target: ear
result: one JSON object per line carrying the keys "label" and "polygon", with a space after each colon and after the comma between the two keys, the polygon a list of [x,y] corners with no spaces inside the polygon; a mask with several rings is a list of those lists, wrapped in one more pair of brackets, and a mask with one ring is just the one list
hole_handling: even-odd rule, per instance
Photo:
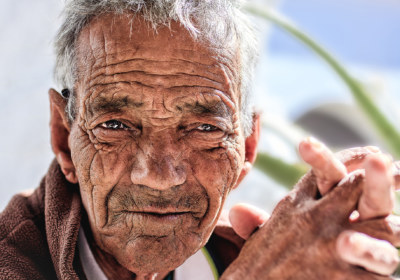
{"label": "ear", "polygon": [[257,148],[259,140],[260,134],[260,114],[258,113],[254,113],[253,118],[253,130],[251,134],[246,138],[245,143],[245,161],[241,172],[234,188],[236,188],[250,171],[255,160],[257,155]]}
{"label": "ear", "polygon": [[67,105],[67,100],[62,97],[60,93],[53,89],[49,89],[50,109],[50,121],[51,141],[52,149],[60,166],[63,173],[68,181],[74,184],[78,182],[76,175],[75,168],[72,161],[71,157],[71,153],[69,147],[68,140],[70,132],[70,127],[67,120],[65,113],[65,109]]}

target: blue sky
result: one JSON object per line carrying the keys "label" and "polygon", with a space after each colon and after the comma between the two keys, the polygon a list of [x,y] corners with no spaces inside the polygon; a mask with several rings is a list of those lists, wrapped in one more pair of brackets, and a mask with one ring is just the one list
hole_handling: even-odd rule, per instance
{"label": "blue sky", "polygon": [[[353,63],[362,64],[378,67],[391,67],[396,68],[400,67],[400,2],[395,0],[299,0],[284,0],[280,5],[281,12],[290,18],[343,60]],[[308,51],[284,33],[274,28],[270,38],[269,51],[273,54],[309,55]]]}

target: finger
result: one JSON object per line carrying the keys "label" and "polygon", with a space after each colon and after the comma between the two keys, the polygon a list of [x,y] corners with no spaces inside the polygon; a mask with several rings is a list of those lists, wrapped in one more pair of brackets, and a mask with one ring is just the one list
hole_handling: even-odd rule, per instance
{"label": "finger", "polygon": [[346,169],[343,163],[339,161],[329,149],[323,144],[314,138],[308,137],[299,144],[299,151],[300,155],[304,161],[308,163],[312,168],[315,175],[316,175],[318,188],[321,195],[325,194],[344,177],[347,173]]}
{"label": "finger", "polygon": [[364,233],[374,238],[385,240],[389,242],[396,247],[400,247],[400,216],[390,215],[384,218],[368,220],[354,223],[350,225],[351,230]]}
{"label": "finger", "polygon": [[394,163],[392,167],[392,171],[394,178],[394,185],[396,190],[399,190],[400,188],[400,161],[398,161]]}
{"label": "finger", "polygon": [[365,159],[368,155],[373,154],[382,153],[382,152],[378,147],[372,146],[367,146],[363,147],[357,147],[343,150],[339,152],[335,153],[336,158],[345,164],[348,173],[349,173],[357,169],[359,169],[363,168],[363,164]]}
{"label": "finger", "polygon": [[386,155],[380,154],[376,154],[374,155],[369,155],[366,159],[364,166],[365,170],[365,179],[364,188],[359,201],[358,210],[360,216],[360,220],[364,220],[388,215],[392,212],[394,205],[394,195],[392,169],[392,164],[390,159]]}
{"label": "finger", "polygon": [[251,234],[255,232],[258,227],[265,223],[268,220],[269,216],[266,212],[254,206],[246,204],[238,204],[233,206],[229,213],[229,219],[235,232],[241,237],[246,240],[251,236]]}
{"label": "finger", "polygon": [[344,261],[350,264],[362,267],[369,271],[383,275],[389,275],[394,272],[399,262],[399,259],[397,251],[389,242],[372,238],[365,234],[347,230],[341,233],[337,239],[336,248],[339,257]]}
{"label": "finger", "polygon": [[349,218],[351,213],[356,209],[358,202],[362,192],[364,179],[364,170],[356,170],[349,174],[339,182],[335,188],[318,201],[317,201],[315,210],[330,216],[329,220],[330,219],[338,219],[334,222],[345,223],[349,222]]}

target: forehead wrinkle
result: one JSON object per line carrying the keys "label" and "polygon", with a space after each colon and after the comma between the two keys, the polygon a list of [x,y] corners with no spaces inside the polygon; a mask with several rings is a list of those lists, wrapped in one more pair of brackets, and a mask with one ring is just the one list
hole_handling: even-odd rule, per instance
{"label": "forehead wrinkle", "polygon": [[[91,77],[89,82],[90,86],[100,83],[110,83],[120,81],[120,80],[137,82],[147,86],[154,86],[159,84],[155,82],[155,77],[158,81],[162,80],[167,88],[169,87],[182,85],[195,86],[202,86],[203,85],[217,88],[221,90],[225,90],[227,84],[226,79],[227,78],[223,70],[219,69],[212,69],[214,66],[209,66],[205,67],[194,64],[189,66],[181,65],[172,61],[161,62],[157,61],[140,60],[139,64],[137,59],[133,59],[133,60],[121,62],[114,67],[107,65],[102,66],[93,72],[91,73]],[[209,70],[215,70],[215,73]]]}
{"label": "forehead wrinkle", "polygon": [[89,50],[95,60],[95,62],[101,61],[102,59],[107,60],[106,38],[105,37],[103,26],[97,26],[100,28],[94,28],[89,24],[88,28],[87,26],[89,41]]}
{"label": "forehead wrinkle", "polygon": [[[104,52],[104,54],[96,57],[98,63],[103,60],[108,59],[108,66],[113,67],[123,63],[140,62],[144,61],[148,62],[163,63],[167,63],[178,62],[184,65],[188,65],[193,64],[202,66],[206,68],[211,68],[209,67],[214,66],[220,61],[216,58],[215,60],[211,60],[212,57],[204,55],[198,55],[194,50],[188,50],[176,49],[173,56],[169,55],[168,56],[160,54],[160,48],[147,48],[142,52],[140,48],[136,48],[133,45],[130,49],[126,50],[119,50],[116,52]],[[183,55],[178,52],[183,50],[187,54]],[[200,56],[198,60],[195,60],[196,56]],[[157,58],[154,57],[154,53],[157,53]],[[127,57],[132,57],[129,59],[124,59]],[[210,60],[207,64],[205,60]],[[192,60],[187,59],[189,56]]]}
{"label": "forehead wrinkle", "polygon": [[224,78],[224,74],[213,65],[205,64],[181,59],[163,60],[158,59],[132,58],[117,63],[112,65],[107,65],[105,69],[106,74],[110,75],[115,73],[116,74],[128,73],[134,71],[136,71],[150,74],[165,75],[187,75],[192,77],[196,77],[216,83],[221,83],[221,78]]}
{"label": "forehead wrinkle", "polygon": [[108,64],[107,51],[109,51],[107,47],[105,32],[102,25],[98,26],[98,28],[93,28],[93,26],[90,22],[88,25],[83,28],[79,35],[76,48],[77,48],[78,68],[77,66],[78,81],[82,81],[90,86],[91,81],[93,80],[92,77],[96,72],[96,65],[101,64],[106,65]]}
{"label": "forehead wrinkle", "polygon": [[96,87],[102,87],[111,85],[120,86],[130,87],[134,89],[136,88],[138,92],[139,91],[143,92],[143,88],[141,87],[152,89],[156,87],[141,82],[139,81],[133,81],[117,80],[114,75],[112,80],[106,80],[107,76],[102,74],[90,82],[89,87],[89,89],[94,89],[94,91]]}
{"label": "forehead wrinkle", "polygon": [[[109,27],[103,24],[88,24],[85,35],[81,32],[81,39],[79,43],[82,50],[80,60],[82,68],[88,70],[85,75],[86,81],[92,82],[95,85],[102,85],[102,83],[94,83],[94,78],[101,80],[103,73],[125,73],[125,69],[120,70],[114,69],[123,65],[131,70],[137,67],[143,67],[144,62],[155,63],[159,66],[165,62],[164,71],[171,71],[193,77],[199,76],[197,73],[204,75],[203,79],[209,79],[209,82],[216,81],[220,83],[217,89],[213,87],[196,87],[201,91],[220,91],[220,96],[224,101],[230,110],[234,111],[239,104],[235,105],[236,99],[238,74],[233,62],[237,59],[235,55],[218,55],[214,53],[203,44],[193,44],[186,45],[172,44],[171,46],[167,45],[165,51],[160,52],[160,48],[155,48],[152,42],[157,42],[158,38],[157,34],[148,38],[146,37],[142,40],[137,40],[143,32],[143,30],[136,34],[136,30],[129,32],[129,42],[123,34],[128,34],[122,32],[124,28],[117,32],[119,36],[115,37]],[[176,85],[167,90],[168,94],[175,95],[178,90],[182,93],[189,88],[182,85]],[[167,66],[175,63],[176,67],[178,63],[183,63],[181,69]],[[134,81],[142,84],[135,84],[140,87],[149,86],[141,81]],[[84,53],[90,61],[86,62],[84,58]],[[96,64],[89,68],[87,66],[92,64]],[[155,68],[157,73],[160,73],[159,69]],[[197,106],[196,111],[202,111]],[[193,92],[196,88],[193,85]],[[144,30],[149,31],[146,27]]]}
{"label": "forehead wrinkle", "polygon": [[232,98],[236,92],[237,94],[239,99],[241,99],[241,95],[238,89],[240,86],[240,78],[235,75],[235,73],[231,68],[230,66],[225,66],[227,67],[220,67],[224,76],[226,92],[227,90]]}
{"label": "forehead wrinkle", "polygon": [[[125,62],[126,58],[131,58],[139,62],[141,58],[156,63],[165,62],[170,65],[174,60],[185,63],[189,65],[196,64],[196,70],[200,65],[204,68],[202,72],[206,71],[215,75],[233,78],[235,72],[232,68],[232,62],[236,58],[231,56],[216,55],[203,44],[195,43],[192,48],[187,49],[180,45],[173,45],[174,52],[166,51],[160,52],[159,48],[151,48],[151,43],[158,40],[158,36],[149,36],[152,38],[147,38],[142,42],[130,37],[131,36],[136,36],[135,32],[129,33],[129,40],[123,37],[114,38],[112,30],[109,27],[96,23],[99,19],[87,25],[81,33],[81,35],[86,32],[89,40],[89,44],[85,44],[80,40],[80,46],[88,51],[94,59],[95,64],[93,68],[93,72],[97,77],[97,64],[101,68],[103,68],[102,64],[106,63],[106,71],[114,72],[112,68],[117,65],[121,66]],[[118,17],[111,16],[111,25],[114,26]],[[188,68],[183,71],[179,71],[190,73],[194,71]],[[206,77],[213,81],[216,81],[215,77]],[[170,71],[171,67],[167,65],[166,69]],[[221,84],[226,84],[226,79],[223,80]],[[139,27],[138,34],[142,32]],[[86,49],[84,45],[90,45]],[[124,71],[117,70],[122,74]],[[221,67],[222,69],[225,73],[221,73]],[[86,60],[81,62],[86,64]],[[219,74],[212,73],[215,71]],[[121,64],[120,60],[123,60]]]}
{"label": "forehead wrinkle", "polygon": [[[89,38],[89,44],[84,44],[85,45],[89,45],[89,49],[87,49],[80,44],[86,52],[90,52],[92,57],[94,58],[95,70],[102,67],[102,62],[106,61],[108,66],[112,67],[120,64],[121,59],[124,62],[146,60],[156,62],[166,62],[171,63],[171,59],[182,63],[195,64],[208,68],[216,64],[218,61],[213,55],[205,54],[198,47],[194,49],[177,48],[171,53],[167,51],[165,52],[160,52],[160,49],[152,47],[148,42],[144,46],[139,42],[132,41],[121,49],[121,45],[109,34],[105,34],[104,28],[102,25],[93,27],[90,23],[81,33],[90,33],[85,36]],[[133,58],[129,60],[125,60],[126,56]],[[113,48],[113,46],[118,46],[116,51]],[[83,43],[80,39],[78,43]],[[83,39],[83,35],[79,37]],[[190,60],[186,59],[190,56]],[[155,37],[153,40],[157,40]]]}
{"label": "forehead wrinkle", "polygon": [[110,75],[102,75],[91,81],[90,85],[102,83],[102,84],[115,83],[122,81],[127,83],[131,82],[151,88],[161,86],[167,89],[184,86],[191,87],[195,87],[214,88],[223,91],[225,90],[225,84],[211,80],[200,75],[192,75],[182,74],[178,75],[174,74],[153,74],[141,71],[131,71],[129,72],[125,72],[117,73]]}
{"label": "forehead wrinkle", "polygon": [[[179,51],[173,52],[173,57],[171,54],[161,55],[159,49],[150,50],[146,48],[147,56],[140,51],[138,51],[139,47],[131,45],[129,50],[120,50],[114,51],[112,47],[113,43],[107,43],[102,25],[100,28],[88,28],[89,48],[86,52],[92,57],[93,67],[91,67],[91,80],[93,80],[102,74],[114,73],[121,73],[128,72],[133,69],[140,70],[133,66],[139,66],[141,72],[154,64],[158,67],[152,67],[158,71],[154,74],[161,74],[165,72],[170,74],[172,69],[176,69],[171,66],[179,66],[180,70],[175,74],[185,74],[189,75],[197,70],[199,70],[204,73],[203,79],[207,79],[213,82],[219,82],[216,80],[222,76],[219,67],[215,67],[220,63],[213,56],[200,54],[193,50],[178,49]],[[129,64],[127,66],[128,70],[116,70],[113,68],[119,68],[125,64]],[[188,55],[183,55],[179,52],[187,52],[190,56],[191,60],[187,60]],[[124,54],[129,55],[130,59],[126,60],[126,56]],[[195,60],[196,56],[200,56],[201,59]],[[157,57],[154,59],[154,53],[157,53]],[[132,62],[138,64],[140,65],[132,65]],[[152,74],[151,70],[146,72]],[[208,62],[204,62],[206,57]],[[102,36],[96,36],[101,33]],[[174,65],[178,63],[180,65]]]}

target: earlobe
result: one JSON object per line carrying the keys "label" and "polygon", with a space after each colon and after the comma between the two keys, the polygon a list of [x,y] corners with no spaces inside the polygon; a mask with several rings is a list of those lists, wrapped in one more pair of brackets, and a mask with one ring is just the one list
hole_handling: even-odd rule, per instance
{"label": "earlobe", "polygon": [[256,113],[254,113],[253,118],[253,130],[251,134],[246,138],[245,143],[245,161],[243,167],[236,184],[234,188],[236,188],[250,171],[255,160],[257,156],[257,148],[259,140],[260,134],[260,114]]}
{"label": "earlobe", "polygon": [[50,120],[51,142],[52,149],[60,166],[63,173],[68,181],[74,184],[78,182],[75,171],[75,168],[72,161],[70,149],[68,144],[68,140],[70,131],[70,127],[66,118],[65,111],[67,104],[67,100],[62,97],[60,93],[53,89],[49,89],[50,109]]}

